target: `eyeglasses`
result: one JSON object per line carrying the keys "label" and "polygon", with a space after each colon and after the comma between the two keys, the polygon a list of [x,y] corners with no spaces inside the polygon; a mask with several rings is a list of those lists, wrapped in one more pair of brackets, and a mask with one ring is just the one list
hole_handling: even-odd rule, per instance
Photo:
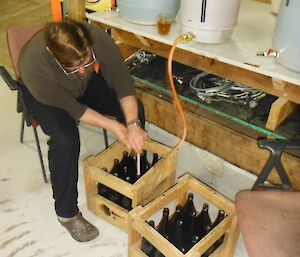
{"label": "eyeglasses", "polygon": [[92,48],[91,47],[91,51],[93,60],[90,62],[84,65],[80,65],[80,67],[70,71],[67,71],[66,68],[64,68],[60,62],[54,57],[56,61],[59,66],[63,71],[66,75],[70,75],[74,74],[78,72],[80,68],[85,67],[83,68],[87,68],[93,65],[96,61],[95,53],[94,52]]}

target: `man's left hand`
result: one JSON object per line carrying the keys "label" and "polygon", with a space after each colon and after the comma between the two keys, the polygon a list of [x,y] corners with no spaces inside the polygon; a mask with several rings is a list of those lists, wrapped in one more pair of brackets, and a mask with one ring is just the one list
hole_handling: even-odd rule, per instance
{"label": "man's left hand", "polygon": [[136,152],[141,154],[143,152],[144,146],[144,141],[145,141],[147,137],[147,133],[140,127],[137,125],[133,124],[127,127],[127,139],[129,143],[133,150],[137,151]]}

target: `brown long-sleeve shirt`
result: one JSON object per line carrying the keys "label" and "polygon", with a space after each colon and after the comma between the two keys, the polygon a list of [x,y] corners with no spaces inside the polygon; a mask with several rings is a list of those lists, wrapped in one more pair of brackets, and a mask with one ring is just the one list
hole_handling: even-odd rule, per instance
{"label": "brown long-sleeve shirt", "polygon": [[[44,104],[62,109],[69,113],[77,121],[83,114],[88,107],[77,101],[77,98],[82,95],[87,87],[90,76],[85,78],[81,77],[77,74],[67,75],[63,72],[54,58],[47,50],[45,41],[43,37],[43,30],[36,34],[22,50],[20,56],[18,65],[21,78],[26,87],[35,99]],[[109,87],[113,88],[116,92],[118,99],[134,94],[133,82],[130,76],[118,49],[113,41],[108,34],[101,29],[93,25],[86,24],[92,36],[93,44],[93,49],[98,63],[99,63],[101,73]]]}

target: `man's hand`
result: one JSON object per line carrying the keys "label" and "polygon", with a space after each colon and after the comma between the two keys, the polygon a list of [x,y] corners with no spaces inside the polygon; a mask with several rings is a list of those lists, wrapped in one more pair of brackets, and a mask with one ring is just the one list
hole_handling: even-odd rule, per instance
{"label": "man's hand", "polygon": [[134,124],[127,126],[127,138],[128,142],[133,150],[140,154],[143,152],[144,146],[144,142],[147,137],[147,133],[140,127]]}
{"label": "man's hand", "polygon": [[122,124],[117,121],[113,120],[111,120],[110,130],[121,144],[128,148],[132,148],[131,144],[129,142],[127,132],[127,128]]}

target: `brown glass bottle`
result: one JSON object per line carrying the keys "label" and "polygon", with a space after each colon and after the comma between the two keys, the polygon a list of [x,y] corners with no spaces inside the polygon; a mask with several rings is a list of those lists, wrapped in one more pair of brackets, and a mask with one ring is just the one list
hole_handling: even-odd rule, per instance
{"label": "brown glass bottle", "polygon": [[174,239],[174,243],[173,243],[177,248],[179,250],[183,253],[186,253],[188,251],[185,245],[186,245],[185,240],[186,235],[184,231],[184,224],[182,220],[178,220],[176,223],[175,228]]}
{"label": "brown glass bottle", "polygon": [[192,226],[194,226],[194,218],[192,221],[192,216],[193,218],[196,214],[196,209],[193,201],[194,197],[193,193],[188,193],[187,198],[183,206],[183,213],[184,231],[185,235],[186,233],[185,242],[186,243],[185,247],[187,247],[190,245],[192,234],[193,234],[191,230],[190,230]]}
{"label": "brown glass bottle", "polygon": [[154,255],[154,257],[166,257],[158,250],[157,249]]}
{"label": "brown glass bottle", "polygon": [[[108,199],[115,203],[120,204],[120,202],[122,199],[122,195],[114,190],[112,189],[111,189],[108,196]],[[120,164],[118,159],[114,159],[114,164],[113,168],[112,168],[110,173],[115,176],[120,178],[121,177],[120,168]]]}
{"label": "brown glass bottle", "polygon": [[162,217],[157,227],[157,231],[164,237],[167,239],[169,239],[169,208],[164,208],[163,211]]}
{"label": "brown glass bottle", "polygon": [[140,157],[140,169],[141,175],[143,175],[148,171],[151,166],[151,165],[148,161],[147,156],[147,152],[148,151],[144,150],[142,155]]}
{"label": "brown glass bottle", "polygon": [[184,247],[187,251],[196,243],[197,243],[198,238],[192,237],[194,236],[193,232],[195,229],[196,212],[190,212],[188,216],[184,217],[186,218],[186,223],[184,227],[184,235],[185,233],[184,240]]}
{"label": "brown glass bottle", "polygon": [[[212,246],[207,249],[209,250],[205,250],[207,251],[200,256],[202,257],[207,257],[213,253],[213,246]],[[205,235],[203,236],[205,236],[211,231],[211,227],[207,226],[206,226],[204,230],[205,230]]]}
{"label": "brown glass bottle", "polygon": [[170,240],[173,244],[174,242],[174,237],[176,229],[176,224],[178,220],[182,220],[182,207],[179,203],[179,205],[177,205],[175,211],[171,216],[169,219],[169,226]]}
{"label": "brown glass bottle", "polygon": [[[124,195],[123,194],[120,201],[120,205],[124,208],[129,211],[132,209],[132,200],[126,196]],[[128,175],[127,167],[124,167],[123,171],[124,173],[124,180],[129,183],[133,182],[131,180],[131,178],[129,174]]]}
{"label": "brown glass bottle", "polygon": [[[213,223],[212,226],[212,228],[215,228],[225,217],[225,212],[223,210],[219,210],[217,217]],[[214,244],[213,246],[213,250],[215,250],[223,243],[224,239],[224,236],[226,235],[222,235]]]}
{"label": "brown glass bottle", "polygon": [[[142,237],[142,240],[141,249],[146,255],[150,257],[154,257],[156,250],[156,249],[146,238]],[[151,220],[147,223],[152,227],[155,228],[155,224],[153,220]]]}
{"label": "brown glass bottle", "polygon": [[209,213],[209,207],[208,203],[204,203],[201,211],[196,218],[195,224],[194,235],[196,238],[197,236],[199,241],[200,240],[206,235],[206,226],[211,227],[212,224],[211,219]]}
{"label": "brown glass bottle", "polygon": [[120,164],[118,159],[114,159],[114,164],[110,172],[111,174],[117,177],[121,178],[121,169]]}
{"label": "brown glass bottle", "polygon": [[120,165],[120,171],[121,175],[120,173],[122,179],[125,180],[126,173],[125,175],[124,170],[127,169],[128,157],[129,156],[127,151],[123,151],[122,156],[122,158],[119,165]]}
{"label": "brown glass bottle", "polygon": [[196,212],[196,208],[195,208],[193,200],[194,196],[193,193],[189,193],[187,197],[186,202],[184,204],[182,209],[183,211],[184,220],[183,221],[185,222],[186,217],[191,216],[192,213],[195,212]]}
{"label": "brown glass bottle", "polygon": [[[210,255],[222,244],[224,239],[224,235],[223,235],[202,255],[202,257],[206,257]],[[217,226],[225,217],[225,212],[223,210],[219,210],[216,218],[212,224],[210,230],[211,230]]]}
{"label": "brown glass bottle", "polygon": [[130,155],[129,154],[128,159],[127,172],[130,179],[129,178],[129,183],[134,184],[136,182],[137,178],[137,169],[136,156]]}
{"label": "brown glass bottle", "polygon": [[[99,183],[97,184],[98,190],[98,194],[106,198],[108,197],[110,190],[111,189],[103,184]],[[107,168],[103,167],[102,169],[104,172],[108,172]]]}
{"label": "brown glass bottle", "polygon": [[151,167],[155,165],[158,161],[159,159],[159,157],[157,153],[153,153],[153,157],[151,165]]}

